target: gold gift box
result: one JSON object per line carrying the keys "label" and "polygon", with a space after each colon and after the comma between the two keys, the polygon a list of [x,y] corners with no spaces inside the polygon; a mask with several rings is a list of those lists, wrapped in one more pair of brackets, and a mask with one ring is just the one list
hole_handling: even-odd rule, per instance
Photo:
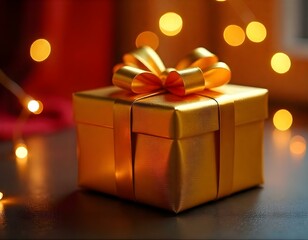
{"label": "gold gift box", "polygon": [[[167,93],[159,94],[142,98],[114,86],[75,93],[74,98],[74,112],[77,129],[79,170],[78,181],[80,186],[142,203],[177,212],[202,204],[263,183],[263,130],[264,120],[267,116],[267,90],[265,89],[227,84],[223,86],[197,94],[180,97]],[[216,100],[221,97],[232,101],[233,107],[233,115],[228,114],[221,119],[220,107]],[[131,115],[124,115],[115,121],[115,106],[118,102],[123,103],[124,111],[131,111]],[[123,123],[130,127],[119,134],[115,128]],[[227,136],[222,144],[220,139],[226,130],[231,132],[231,137]],[[131,143],[126,144],[125,140],[127,131],[131,131]],[[222,124],[226,124],[224,132],[220,129]],[[131,154],[131,158],[126,159],[125,154]],[[122,146],[116,146],[117,142],[122,142]],[[128,152],[124,148],[130,148],[132,152]],[[115,160],[117,154],[121,162]],[[224,162],[220,162],[221,157],[225,158]]]}

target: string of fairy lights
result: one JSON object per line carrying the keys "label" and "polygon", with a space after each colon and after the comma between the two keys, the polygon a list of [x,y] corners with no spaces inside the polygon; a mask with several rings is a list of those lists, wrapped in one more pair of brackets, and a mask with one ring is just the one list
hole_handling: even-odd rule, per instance
{"label": "string of fairy lights", "polygon": [[43,106],[42,102],[33,98],[24,91],[17,83],[12,80],[0,69],[0,82],[3,86],[17,97],[23,107],[18,117],[16,122],[16,126],[13,132],[13,138],[15,153],[16,158],[23,158],[21,159],[27,158],[28,154],[28,149],[23,139],[21,134],[23,126],[31,113],[36,115],[40,114],[43,110]]}
{"label": "string of fairy lights", "polygon": [[[17,119],[16,124],[13,134],[13,138],[15,153],[16,158],[21,159],[26,159],[28,156],[28,149],[22,137],[22,128],[31,113],[36,115],[40,114],[43,110],[43,103],[40,101],[35,99],[25,92],[21,86],[11,79],[0,69],[0,84],[2,85],[13,94],[15,95],[23,107],[20,114]],[[47,59],[51,51],[51,47],[48,41],[44,39],[37,39],[31,44],[30,49],[30,55],[33,60],[37,62],[41,62]]]}
{"label": "string of fairy lights", "polygon": [[[16,121],[16,125],[12,134],[14,147],[14,151],[16,160],[21,161],[26,161],[28,157],[28,148],[22,136],[22,129],[27,120],[31,114],[37,115],[42,113],[43,109],[43,103],[39,100],[34,99],[34,98],[25,92],[23,88],[10,78],[0,69],[0,84],[13,94],[14,94],[19,101],[23,108],[20,113]],[[31,44],[30,49],[30,55],[33,60],[37,62],[41,62],[47,59],[51,51],[51,47],[49,42],[45,39],[37,39]],[[3,197],[3,194],[4,193],[0,192],[0,201]]]}
{"label": "string of fairy lights", "polygon": [[[266,38],[267,34],[267,30],[263,23],[257,21],[253,13],[243,1],[215,0],[218,2],[227,2],[238,14],[242,18],[243,22],[247,23],[245,30],[240,26],[233,24],[226,26],[222,34],[224,40],[230,47],[237,47],[242,45],[246,38],[255,43],[262,43]],[[0,83],[17,97],[24,108],[21,112],[17,122],[15,131],[13,135],[13,139],[16,159],[28,159],[28,149],[21,135],[21,129],[30,114],[40,114],[43,110],[43,103],[34,99],[29,95],[15,82],[11,79],[0,69]],[[160,31],[167,37],[175,36],[180,33],[183,27],[183,19],[177,12],[166,12],[159,19],[158,24]],[[32,59],[37,62],[43,62],[48,58],[51,52],[51,45],[47,39],[37,39],[31,44],[29,53]],[[293,121],[292,114],[286,109],[280,109],[273,115],[273,124],[277,131],[287,131],[291,128]],[[275,52],[271,58],[270,63],[272,68],[276,73],[281,74],[288,72],[291,67],[291,61],[288,55],[282,52]],[[157,34],[151,31],[144,31],[137,35],[135,42],[136,48],[146,44],[156,50],[159,45],[159,38]],[[304,137],[297,135],[291,138],[289,146],[290,152],[299,156],[303,156],[306,151],[306,141]],[[4,196],[0,191],[0,200]],[[248,19],[254,19],[251,21]]]}

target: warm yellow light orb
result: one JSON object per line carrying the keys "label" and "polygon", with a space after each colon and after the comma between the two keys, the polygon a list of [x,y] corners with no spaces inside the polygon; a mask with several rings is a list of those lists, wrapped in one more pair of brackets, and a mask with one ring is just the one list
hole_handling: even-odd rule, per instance
{"label": "warm yellow light orb", "polygon": [[288,110],[284,109],[280,109],[274,114],[273,119],[273,123],[276,129],[281,130],[279,131],[284,131],[288,130],[291,126],[293,122],[293,118],[291,113]]}
{"label": "warm yellow light orb", "polygon": [[35,114],[39,114],[41,113],[43,109],[43,105],[40,101],[36,100],[30,100],[27,105],[28,110],[31,112]]}
{"label": "warm yellow light orb", "polygon": [[243,29],[239,26],[235,25],[228,25],[225,29],[223,33],[224,40],[231,46],[238,46],[242,44],[244,42],[245,38],[245,33]]}
{"label": "warm yellow light orb", "polygon": [[176,13],[172,12],[168,12],[166,13],[160,17],[159,22],[159,27],[162,33],[168,36],[174,36],[178,34],[181,30],[183,25],[183,22],[181,16]]}
{"label": "warm yellow light orb", "polygon": [[288,55],[284,53],[280,52],[278,52],[273,55],[271,59],[271,66],[274,71],[280,74],[286,73],[290,69],[291,65],[291,61]]}
{"label": "warm yellow light orb", "polygon": [[303,155],[305,153],[306,149],[306,141],[304,137],[297,135],[293,137],[292,138],[290,142],[290,150],[292,154],[299,155]]}
{"label": "warm yellow light orb", "polygon": [[2,194],[4,193],[0,192],[0,201],[2,199],[4,195]]}
{"label": "warm yellow light orb", "polygon": [[17,143],[15,150],[15,154],[17,158],[21,158],[22,159],[27,158],[28,154],[28,150],[26,145],[23,143],[19,143],[18,145]]}
{"label": "warm yellow light orb", "polygon": [[30,48],[30,55],[33,60],[39,62],[46,60],[50,54],[51,50],[51,46],[49,42],[45,39],[37,39],[37,40],[33,42]]}
{"label": "warm yellow light orb", "polygon": [[249,23],[246,28],[246,34],[249,39],[253,42],[254,42],[258,43],[263,41],[266,37],[267,33],[265,26],[261,23],[256,21],[253,21]]}
{"label": "warm yellow light orb", "polygon": [[135,43],[137,48],[138,48],[145,45],[150,47],[156,50],[159,45],[159,40],[158,36],[154,33],[150,31],[143,31],[145,32],[141,32],[137,37]]}

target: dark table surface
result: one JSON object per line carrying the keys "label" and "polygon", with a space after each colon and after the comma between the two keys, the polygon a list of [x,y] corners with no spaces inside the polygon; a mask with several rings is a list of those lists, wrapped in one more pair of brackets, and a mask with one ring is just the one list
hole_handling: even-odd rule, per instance
{"label": "dark table surface", "polygon": [[273,108],[265,125],[264,148],[264,160],[265,182],[264,186],[245,191],[215,202],[211,202],[176,215],[162,210],[120,200],[114,197],[78,189],[77,180],[76,138],[74,129],[67,129],[53,134],[32,136],[25,139],[29,149],[29,157],[27,161],[18,161],[14,158],[12,141],[0,141],[0,191],[6,195],[0,202],[0,238],[61,239],[82,239],[99,238],[114,239],[118,238],[131,239],[156,239],[179,239],[183,238],[192,239],[228,239],[308,239],[308,152],[300,155],[292,153],[289,147],[292,137],[300,135],[308,141],[308,114],[304,110],[290,109],[293,114],[294,120],[293,125],[289,131],[283,132],[274,129],[271,119],[275,108]]}

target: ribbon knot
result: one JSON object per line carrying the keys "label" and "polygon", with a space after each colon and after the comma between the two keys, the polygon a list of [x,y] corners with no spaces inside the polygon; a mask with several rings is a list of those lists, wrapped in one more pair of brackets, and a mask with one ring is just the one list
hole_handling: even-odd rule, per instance
{"label": "ribbon knot", "polygon": [[112,81],[114,85],[137,94],[144,93],[148,93],[160,91],[167,91],[179,96],[182,96],[202,91],[202,90],[216,87],[228,83],[231,77],[231,71],[227,64],[223,62],[218,62],[218,57],[204,48],[197,48],[185,57],[179,61],[175,68],[166,68],[158,54],[151,48],[146,45],[123,56],[123,62],[115,67]]}

